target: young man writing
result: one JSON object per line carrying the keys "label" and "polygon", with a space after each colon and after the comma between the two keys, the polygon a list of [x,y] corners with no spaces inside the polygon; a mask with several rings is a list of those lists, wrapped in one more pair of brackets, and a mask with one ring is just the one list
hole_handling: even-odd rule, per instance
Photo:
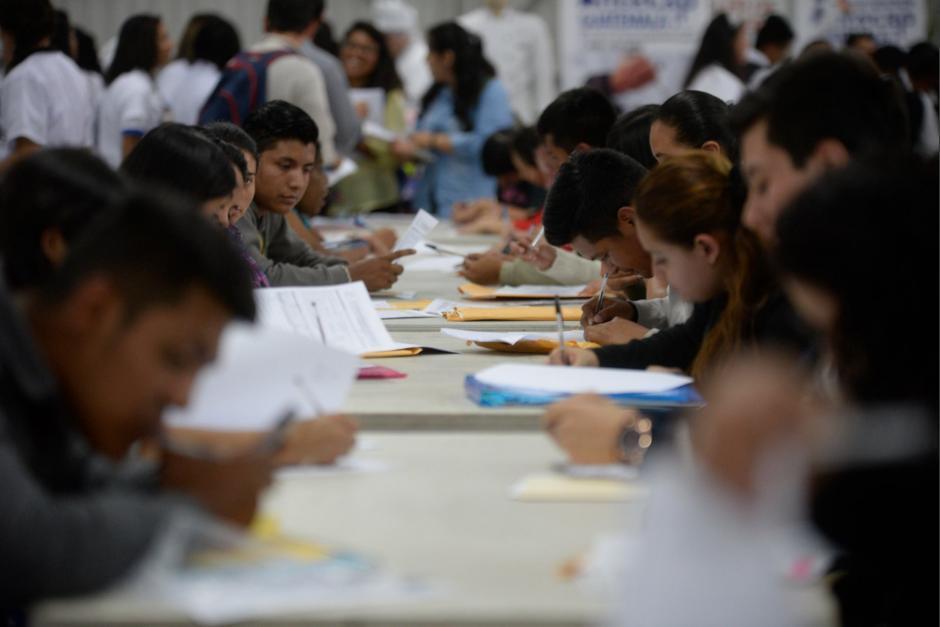
{"label": "young man writing", "polygon": [[386,289],[395,283],[403,268],[394,260],[415,252],[407,250],[367,259],[348,265],[342,259],[320,255],[298,237],[285,218],[301,200],[309,184],[311,175],[316,168],[316,147],[318,132],[315,122],[299,108],[283,101],[271,101],[252,113],[245,122],[244,129],[256,143],[259,154],[254,201],[237,225],[254,259],[273,286],[335,284],[362,280],[370,291]]}

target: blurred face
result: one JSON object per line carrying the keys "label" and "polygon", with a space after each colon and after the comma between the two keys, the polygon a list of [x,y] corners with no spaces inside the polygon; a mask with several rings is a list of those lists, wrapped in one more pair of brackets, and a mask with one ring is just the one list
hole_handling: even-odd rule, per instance
{"label": "blurred face", "polygon": [[810,159],[802,169],[796,169],[788,153],[778,146],[771,144],[767,138],[767,122],[760,121],[745,132],[742,138],[741,149],[742,171],[747,181],[748,194],[743,213],[743,223],[758,236],[766,247],[772,250],[776,245],[776,222],[783,209],[822,172]]}
{"label": "blurred face", "polygon": [[824,289],[804,280],[791,276],[784,279],[783,286],[788,297],[801,319],[817,330],[830,335],[835,328],[838,312],[838,304],[836,298]]}
{"label": "blurred face", "polygon": [[210,220],[223,228],[229,227],[229,215],[233,200],[233,194],[227,195],[211,199],[202,204],[201,209],[202,213]]}
{"label": "blurred face", "polygon": [[171,406],[184,406],[188,401],[193,382],[199,370],[215,358],[220,333],[230,318],[229,313],[201,287],[193,287],[183,292],[183,297],[176,303],[154,305],[129,320],[123,298],[105,277],[87,280],[76,289],[64,305],[58,323],[65,333],[58,338],[69,342],[68,351],[57,351],[51,361],[69,403],[79,419],[83,432],[96,449],[113,458],[122,457],[134,442],[158,431],[163,410]]}
{"label": "blurred face", "polygon": [[306,215],[312,217],[320,214],[325,206],[329,190],[328,178],[323,168],[322,159],[318,157],[316,161],[316,166],[311,173],[309,185],[301,201],[298,205],[298,209]]}
{"label": "blurred face", "polygon": [[173,43],[164,25],[161,21],[157,27],[156,41],[157,49],[157,64],[158,68],[168,64],[172,57]]}
{"label": "blurred face", "polygon": [[428,52],[427,60],[434,82],[450,83],[454,78],[453,69],[455,58],[454,52],[449,50],[438,52],[432,50]]}
{"label": "blurred face", "polygon": [[351,84],[360,84],[368,79],[375,70],[379,57],[379,47],[364,31],[352,31],[344,42],[340,52],[340,59]]}
{"label": "blurred face", "polygon": [[710,236],[700,235],[696,239],[691,249],[663,240],[650,228],[637,219],[637,233],[642,246],[651,255],[653,271],[664,278],[668,284],[682,299],[692,302],[705,302],[720,293],[722,289],[722,279],[717,264],[720,251],[716,240]]}
{"label": "blurred face", "polygon": [[688,152],[691,148],[679,142],[676,138],[677,133],[675,128],[667,125],[656,119],[652,124],[650,128],[650,147],[653,154],[657,161],[660,162],[665,158],[672,157]]}
{"label": "blurred face", "polygon": [[315,168],[316,156],[315,144],[305,144],[298,140],[281,140],[260,155],[255,186],[255,200],[260,209],[282,214],[288,213],[299,203],[305,192],[310,181],[311,174]]}
{"label": "blurred face", "polygon": [[253,155],[243,150],[243,155],[246,161],[247,167],[247,176],[243,179],[240,171],[236,171],[236,176],[238,184],[233,195],[233,201],[229,213],[229,223],[233,225],[244,215],[254,198],[255,192],[255,181],[257,170],[257,163]]}
{"label": "blurred face", "polygon": [[542,188],[546,187],[543,176],[539,168],[528,163],[516,153],[512,151],[511,156],[512,163],[519,179],[536,187]]}
{"label": "blurred face", "polygon": [[571,243],[578,254],[587,259],[601,261],[605,268],[614,271],[630,274],[639,274],[645,277],[653,276],[650,256],[643,248],[637,236],[635,224],[635,215],[631,207],[620,208],[618,219],[619,235],[605,237],[593,242],[580,235],[576,236]]}

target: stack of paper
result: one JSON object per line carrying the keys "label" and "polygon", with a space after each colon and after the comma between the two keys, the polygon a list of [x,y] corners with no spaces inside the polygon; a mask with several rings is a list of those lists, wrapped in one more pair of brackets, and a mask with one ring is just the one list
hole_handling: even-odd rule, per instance
{"label": "stack of paper", "polygon": [[254,291],[259,310],[259,320],[262,325],[293,332],[334,348],[358,355],[369,356],[381,353],[385,356],[404,354],[415,354],[422,349],[414,345],[396,342],[392,339],[376,311],[362,282],[341,285],[317,287],[265,288]]}
{"label": "stack of paper", "polygon": [[667,373],[609,368],[575,368],[560,366],[516,364],[501,364],[466,377],[465,388],[470,399],[484,406],[519,405],[544,405],[575,394],[594,393],[604,395],[624,404],[638,406],[677,406],[697,404],[702,400],[692,385],[694,381],[689,377]]}
{"label": "stack of paper", "polygon": [[163,418],[169,425],[194,429],[228,431],[265,431],[272,428],[277,420],[288,411],[296,412],[299,417],[309,417],[319,413],[335,413],[341,410],[358,372],[359,360],[353,355],[327,347],[310,339],[274,329],[233,324],[223,333],[217,361],[201,372],[196,380],[188,407],[169,409]]}
{"label": "stack of paper", "polygon": [[[456,329],[441,329],[442,334],[471,342],[488,349],[506,352],[512,352],[534,354],[546,354],[558,347],[558,332],[497,332],[475,331]],[[585,341],[583,330],[564,331],[564,338],[566,345],[584,348],[592,348],[598,345]]]}
{"label": "stack of paper", "polygon": [[[554,306],[516,306],[506,307],[496,306],[490,307],[462,306],[442,313],[448,321],[556,321],[556,312]],[[576,322],[581,319],[582,311],[580,306],[562,306],[562,313],[565,321]]]}
{"label": "stack of paper", "polygon": [[481,300],[490,299],[544,299],[557,297],[562,298],[586,298],[580,294],[586,289],[586,285],[574,286],[542,285],[524,285],[512,287],[489,287],[471,283],[459,285],[458,291],[469,299]]}

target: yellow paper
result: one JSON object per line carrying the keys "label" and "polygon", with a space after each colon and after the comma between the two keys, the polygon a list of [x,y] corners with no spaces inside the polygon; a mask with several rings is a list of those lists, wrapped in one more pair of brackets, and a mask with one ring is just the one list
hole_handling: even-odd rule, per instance
{"label": "yellow paper", "polygon": [[[448,321],[554,321],[556,317],[554,306],[520,306],[518,307],[496,307],[492,308],[476,307],[456,308],[443,314]],[[562,306],[562,312],[564,320],[573,322],[580,321],[582,313],[581,306]]]}
{"label": "yellow paper", "polygon": [[[523,340],[512,344],[501,342],[474,341],[478,346],[499,352],[531,354],[548,354],[558,347],[558,342],[549,340]],[[600,346],[592,342],[585,342],[570,341],[565,343],[566,346],[588,349],[596,348]]]}
{"label": "yellow paper", "polygon": [[511,493],[514,499],[522,501],[565,502],[616,502],[633,500],[647,496],[647,489],[636,483],[611,479],[592,479],[574,478],[552,473],[536,473],[526,477],[514,486]]}
{"label": "yellow paper", "polygon": [[[559,298],[583,298],[580,294],[566,293],[572,289],[557,285],[557,289],[550,286],[519,286],[515,288],[482,286],[474,283],[466,283],[458,286],[458,291],[469,300],[514,300],[537,299],[550,299],[558,295]],[[520,293],[502,293],[508,290],[520,290]],[[573,288],[580,293],[582,288]],[[558,294],[558,290],[562,290],[563,294]]]}
{"label": "yellow paper", "polygon": [[497,288],[483,286],[473,283],[466,283],[458,286],[458,291],[463,295],[471,299],[482,299],[495,298],[493,295]]}
{"label": "yellow paper", "polygon": [[400,310],[422,310],[433,302],[429,299],[423,300],[406,300],[390,301],[388,304],[391,309]]}
{"label": "yellow paper", "polygon": [[365,359],[400,357],[404,357],[417,355],[422,352],[422,348],[418,347],[413,348],[374,352],[362,354],[361,357]]}

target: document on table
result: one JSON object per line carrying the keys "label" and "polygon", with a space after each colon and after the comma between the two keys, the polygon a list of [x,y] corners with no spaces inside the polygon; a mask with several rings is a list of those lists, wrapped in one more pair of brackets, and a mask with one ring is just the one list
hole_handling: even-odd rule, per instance
{"label": "document on table", "polygon": [[362,281],[340,285],[315,287],[266,288],[255,290],[260,324],[293,332],[334,348],[359,355],[363,354],[411,348],[415,346],[393,341],[378,315]]}
{"label": "document on table", "polygon": [[410,249],[415,249],[426,240],[428,235],[438,223],[437,219],[422,208],[415,216],[411,224],[407,230],[398,240],[393,250],[396,251]]}
{"label": "document on table", "polygon": [[353,355],[327,347],[311,339],[277,329],[233,323],[225,331],[221,339],[217,360],[197,376],[188,407],[169,409],[163,419],[170,425],[186,428],[227,431],[265,431],[273,427],[278,419],[289,411],[296,412],[299,418],[312,416],[320,412],[333,413],[341,410],[358,373],[359,359]]}
{"label": "document on table", "polygon": [[665,393],[693,383],[690,377],[668,373],[610,368],[577,368],[530,364],[515,364],[509,363],[490,367],[476,374],[475,379],[482,384],[497,387],[533,390],[550,394],[570,394],[593,393],[605,395]]}
{"label": "document on table", "polygon": [[[445,328],[441,329],[441,333],[448,336],[473,342],[500,342],[511,345],[524,341],[550,340],[558,343],[558,331],[548,332],[492,332]],[[584,330],[564,331],[564,338],[566,342],[584,342]]]}
{"label": "document on table", "polygon": [[540,472],[528,475],[511,486],[509,492],[511,499],[523,501],[546,502],[608,502],[627,501],[645,497],[649,493],[645,487],[634,482],[627,482],[619,479],[605,478],[577,478],[550,472]]}
{"label": "document on table", "polygon": [[352,455],[338,458],[334,464],[305,464],[288,466],[278,469],[276,474],[278,478],[303,477],[323,477],[362,474],[372,474],[388,472],[390,468],[387,462],[377,459]]}
{"label": "document on table", "polygon": [[543,285],[524,285],[512,287],[505,286],[499,288],[484,286],[473,283],[467,283],[459,286],[458,291],[469,299],[543,299],[552,298],[556,296],[560,298],[586,298],[579,295],[586,287],[585,285],[573,286]]}

